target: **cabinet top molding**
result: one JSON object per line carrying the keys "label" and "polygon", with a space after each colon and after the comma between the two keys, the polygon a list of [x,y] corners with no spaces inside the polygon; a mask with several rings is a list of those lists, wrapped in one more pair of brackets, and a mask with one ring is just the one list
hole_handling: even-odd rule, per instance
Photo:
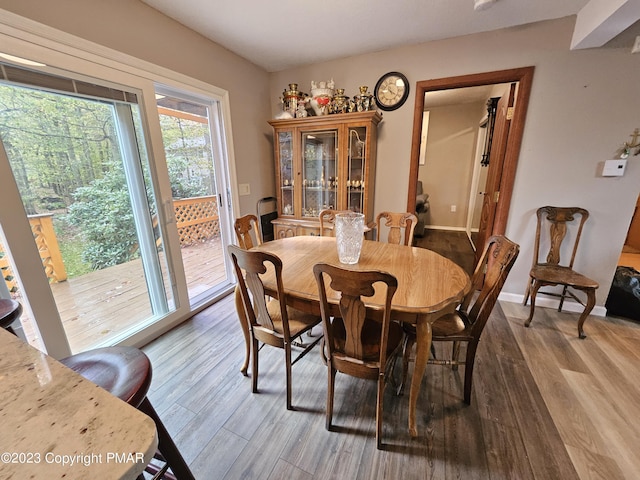
{"label": "cabinet top molding", "polygon": [[367,111],[365,112],[357,112],[341,114],[334,114],[291,119],[273,119],[268,122],[272,127],[279,127],[293,125],[321,125],[327,123],[333,124],[340,122],[351,123],[361,121],[373,121],[376,126],[382,119],[382,114],[377,111]]}

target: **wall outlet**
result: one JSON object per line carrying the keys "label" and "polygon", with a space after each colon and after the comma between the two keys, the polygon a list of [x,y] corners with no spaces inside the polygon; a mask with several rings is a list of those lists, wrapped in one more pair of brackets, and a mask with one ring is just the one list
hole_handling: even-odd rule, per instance
{"label": "wall outlet", "polygon": [[243,196],[250,195],[250,184],[246,183],[244,184],[239,184],[238,187],[238,192],[240,196]]}
{"label": "wall outlet", "polygon": [[457,211],[457,206],[455,205],[451,205],[451,212],[454,213]]}

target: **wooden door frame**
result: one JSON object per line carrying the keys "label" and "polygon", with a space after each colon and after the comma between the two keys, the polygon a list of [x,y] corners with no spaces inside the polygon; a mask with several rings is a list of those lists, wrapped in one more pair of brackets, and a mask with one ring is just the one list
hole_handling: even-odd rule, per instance
{"label": "wooden door frame", "polygon": [[416,82],[416,89],[409,180],[407,211],[415,212],[419,164],[419,158],[422,129],[422,119],[424,108],[425,92],[436,91],[469,87],[518,82],[514,114],[511,122],[509,138],[506,149],[503,173],[500,185],[500,192],[491,234],[505,234],[517,165],[522,139],[534,72],[534,66],[520,68],[420,81]]}

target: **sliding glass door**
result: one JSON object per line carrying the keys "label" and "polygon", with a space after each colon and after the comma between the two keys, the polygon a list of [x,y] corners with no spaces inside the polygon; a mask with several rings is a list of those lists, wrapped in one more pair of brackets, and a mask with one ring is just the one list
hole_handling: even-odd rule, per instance
{"label": "sliding glass door", "polygon": [[[29,87],[3,82],[0,86],[0,135],[44,268],[71,351],[75,352],[102,345],[114,344],[166,315],[173,307],[168,270],[163,254],[162,237],[158,228],[158,210],[154,194],[136,94],[129,92],[113,94],[113,90],[94,86],[93,95],[79,95],[42,87]],[[9,266],[3,274],[12,281],[12,295],[24,303],[29,301],[22,296],[18,271]],[[25,321],[25,333],[31,341],[36,341],[37,328]],[[1,245],[2,256],[10,258],[11,245]],[[122,97],[118,102],[108,97]]]}
{"label": "sliding glass door", "polygon": [[229,214],[224,156],[223,150],[217,139],[221,138],[218,105],[201,97],[159,85],[156,89],[156,100],[172,194],[172,203],[180,244],[180,250],[190,304],[196,307],[227,284],[232,275],[227,266],[225,253],[229,238]]}
{"label": "sliding glass door", "polygon": [[233,276],[224,251],[233,234],[232,223],[233,144],[225,124],[230,121],[228,92],[192,78],[148,64],[110,50],[66,41],[7,25],[0,20],[0,224],[0,297],[10,296],[24,303],[23,334],[34,344],[56,357],[104,345],[120,344],[143,345],[233,290]]}

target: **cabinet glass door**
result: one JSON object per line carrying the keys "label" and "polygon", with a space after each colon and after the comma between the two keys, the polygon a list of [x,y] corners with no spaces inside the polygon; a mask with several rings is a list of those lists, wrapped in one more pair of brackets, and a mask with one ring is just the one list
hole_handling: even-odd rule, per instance
{"label": "cabinet glass door", "polygon": [[302,191],[302,217],[317,217],[322,209],[337,209],[337,186],[339,181],[336,166],[337,130],[302,133],[302,176],[303,180]]}
{"label": "cabinet glass door", "polygon": [[294,215],[295,208],[294,199],[294,184],[293,157],[292,132],[281,132],[278,134],[279,154],[280,196],[280,212],[284,215]]}
{"label": "cabinet glass door", "polygon": [[366,139],[367,131],[366,127],[350,127],[348,131],[349,136],[348,165],[348,178],[346,179],[347,195],[347,209],[360,213],[364,213],[364,195],[365,189],[366,167],[365,163],[366,155]]}

